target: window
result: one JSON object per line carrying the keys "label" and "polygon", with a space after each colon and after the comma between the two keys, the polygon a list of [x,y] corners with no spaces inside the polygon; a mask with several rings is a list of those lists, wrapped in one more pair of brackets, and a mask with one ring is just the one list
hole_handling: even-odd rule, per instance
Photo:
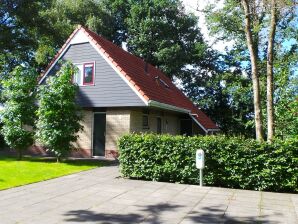
{"label": "window", "polygon": [[73,82],[79,85],[80,87],[82,84],[82,75],[83,65],[76,65],[77,69],[78,69],[76,73],[73,78]]}
{"label": "window", "polygon": [[95,66],[94,62],[90,62],[92,63],[74,64],[77,66],[78,70],[76,74],[74,75],[73,82],[78,84],[79,86],[90,85],[94,85],[94,76]]}
{"label": "window", "polygon": [[143,129],[148,129],[149,127],[149,122],[148,115],[143,115],[142,119],[142,123]]}
{"label": "window", "polygon": [[157,117],[157,134],[161,134],[162,132],[162,122],[160,117]]}
{"label": "window", "polygon": [[94,83],[94,63],[85,63],[83,69],[84,67],[83,72],[83,84],[86,85],[93,85]]}

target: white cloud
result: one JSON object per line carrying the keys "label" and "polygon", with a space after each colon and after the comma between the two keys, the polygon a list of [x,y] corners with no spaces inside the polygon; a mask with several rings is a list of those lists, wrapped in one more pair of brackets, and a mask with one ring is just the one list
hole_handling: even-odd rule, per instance
{"label": "white cloud", "polygon": [[[212,45],[213,48],[222,52],[225,52],[225,48],[228,47],[232,47],[233,43],[224,41],[219,41],[215,43],[215,38],[210,36],[209,33],[208,29],[206,25],[206,22],[204,14],[202,11],[207,5],[207,4],[212,3],[215,1],[213,0],[182,0],[183,3],[187,12],[191,12],[195,14],[195,15],[199,17],[199,24],[198,24],[205,39],[208,43]],[[222,7],[223,6],[223,2],[222,0],[218,3],[218,7]]]}

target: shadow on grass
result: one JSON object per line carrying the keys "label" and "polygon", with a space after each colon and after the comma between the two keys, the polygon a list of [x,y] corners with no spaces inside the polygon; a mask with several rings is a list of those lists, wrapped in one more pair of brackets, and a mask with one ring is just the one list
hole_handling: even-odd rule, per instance
{"label": "shadow on grass", "polygon": [[[84,159],[65,159],[60,162],[61,163],[62,163],[75,166],[99,166],[97,167],[106,166],[116,166],[118,165],[117,161],[99,160],[97,159],[88,158]],[[21,161],[35,162],[46,163],[57,163],[57,162],[56,158],[52,157],[40,157],[28,156],[24,156],[22,160]],[[1,154],[0,159],[0,161],[19,161],[16,157],[12,156],[2,156]]]}
{"label": "shadow on grass", "polygon": [[[73,223],[88,222],[111,224],[116,223],[122,224],[123,223],[163,223],[167,220],[168,221],[173,221],[174,223],[182,221],[182,219],[188,223],[256,223],[260,223],[264,224],[271,223],[279,223],[276,221],[268,220],[269,216],[262,216],[262,217],[247,215],[242,216],[236,215],[234,216],[224,215],[224,211],[215,207],[217,206],[209,207],[204,207],[197,211],[193,211],[183,216],[175,215],[179,214],[179,208],[185,207],[180,205],[167,203],[160,203],[155,205],[141,206],[134,212],[128,212],[127,214],[96,212],[88,210],[76,210],[70,211],[63,215],[67,217],[64,221]],[[282,214],[278,213],[277,216]]]}

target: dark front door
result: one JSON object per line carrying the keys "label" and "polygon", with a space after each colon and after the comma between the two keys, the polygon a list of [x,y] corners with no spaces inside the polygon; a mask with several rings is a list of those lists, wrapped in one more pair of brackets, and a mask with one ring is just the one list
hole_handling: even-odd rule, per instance
{"label": "dark front door", "polygon": [[181,119],[180,124],[180,134],[182,135],[191,136],[192,134],[192,120],[188,119]]}
{"label": "dark front door", "polygon": [[106,123],[106,114],[104,113],[95,113],[94,116],[93,135],[93,156],[104,156],[105,154],[105,141]]}

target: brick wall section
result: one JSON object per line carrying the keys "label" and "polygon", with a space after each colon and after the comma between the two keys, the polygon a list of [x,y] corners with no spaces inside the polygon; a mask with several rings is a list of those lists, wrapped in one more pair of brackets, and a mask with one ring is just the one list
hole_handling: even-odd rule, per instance
{"label": "brick wall section", "polygon": [[83,118],[81,122],[82,127],[83,125],[83,129],[79,134],[79,138],[76,143],[73,144],[74,146],[77,150],[74,150],[72,153],[73,157],[74,156],[80,157],[78,156],[91,157],[92,155],[92,134],[93,112],[94,111],[90,110],[85,109],[87,110],[82,110]]}
{"label": "brick wall section", "polygon": [[138,133],[143,132],[149,132],[156,133],[157,131],[157,117],[160,117],[162,122],[162,133],[166,133],[174,135],[176,135],[180,134],[180,122],[179,115],[174,113],[158,111],[159,110],[150,110],[148,115],[149,123],[149,128],[147,129],[143,129],[142,122],[143,111],[140,109],[136,109],[131,111],[131,124],[130,131]]}
{"label": "brick wall section", "polygon": [[117,143],[118,140],[121,136],[130,132],[130,125],[131,111],[127,109],[128,110],[120,109],[116,109],[111,108],[106,110],[106,132],[105,153],[105,157],[109,158],[113,158],[118,156],[118,152]]}
{"label": "brick wall section", "polygon": [[[93,115],[93,111],[91,110],[86,109],[82,110],[82,112],[83,117],[81,123],[82,127],[83,125],[83,130],[78,133],[79,135],[77,142],[73,143],[73,145],[75,149],[70,152],[70,156],[77,157],[82,157],[86,158],[92,156],[92,131]],[[36,143],[32,146],[28,148],[27,153],[28,153],[32,155],[40,155],[44,156],[49,155],[53,155],[53,153],[47,152],[45,148],[39,143],[35,142]]]}

